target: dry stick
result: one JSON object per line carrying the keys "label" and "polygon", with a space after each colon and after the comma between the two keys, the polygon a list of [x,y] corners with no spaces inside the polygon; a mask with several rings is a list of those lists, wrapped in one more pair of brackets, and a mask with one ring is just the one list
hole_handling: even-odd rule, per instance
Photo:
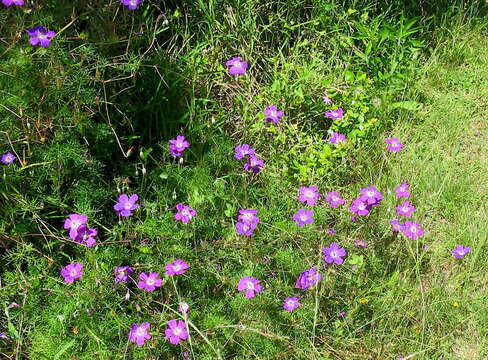
{"label": "dry stick", "polygon": [[107,97],[106,92],[105,82],[102,82],[104,95],[105,103],[105,107],[107,118],[108,124],[114,134],[117,141],[119,147],[124,157],[127,158],[128,156],[125,152],[115,131],[111,123],[110,117],[108,109]]}

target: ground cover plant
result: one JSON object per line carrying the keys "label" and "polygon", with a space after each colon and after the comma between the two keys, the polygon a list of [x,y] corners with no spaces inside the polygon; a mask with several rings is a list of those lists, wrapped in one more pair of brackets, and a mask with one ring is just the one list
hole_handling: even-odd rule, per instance
{"label": "ground cover plant", "polygon": [[2,1],[0,7],[0,146],[2,163],[0,237],[0,354],[7,359],[481,359],[487,358],[486,261],[487,221],[487,75],[486,6],[485,2],[418,1],[387,2],[365,1],[138,1]]}

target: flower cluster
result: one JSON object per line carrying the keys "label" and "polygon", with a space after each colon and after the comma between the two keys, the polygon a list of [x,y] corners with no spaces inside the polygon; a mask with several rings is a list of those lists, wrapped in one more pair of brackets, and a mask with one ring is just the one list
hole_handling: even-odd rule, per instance
{"label": "flower cluster", "polygon": [[183,135],[179,135],[174,139],[169,140],[169,151],[171,156],[176,157],[181,157],[186,149],[189,148],[190,144]]}
{"label": "flower cluster", "polygon": [[243,144],[243,145],[235,147],[235,152],[234,157],[239,160],[240,160],[246,157],[247,161],[244,165],[244,170],[251,171],[255,174],[259,172],[264,165],[264,161],[258,158],[255,154],[255,150],[251,148],[248,144]]}
{"label": "flower cluster", "polygon": [[260,221],[260,218],[257,216],[258,210],[252,209],[241,209],[238,216],[237,220],[238,220],[235,226],[237,234],[248,236],[252,236],[255,229],[256,229],[257,225]]}
{"label": "flower cluster", "polygon": [[[406,221],[402,223],[397,219],[393,219],[389,221],[393,231],[393,232],[398,233],[400,232],[407,237],[413,240],[416,240],[425,233],[422,227],[418,223],[411,221]],[[412,217],[413,214],[416,208],[408,201],[405,201],[401,204],[396,206],[396,214],[402,216],[408,217]],[[405,181],[405,182],[394,188],[396,197],[399,198],[407,198],[411,195],[409,187],[409,183]]]}
{"label": "flower cluster", "polygon": [[93,247],[96,243],[95,236],[98,234],[97,229],[93,228],[89,228],[87,224],[88,218],[86,215],[80,214],[72,214],[64,221],[64,229],[68,230],[69,237],[73,240],[88,247]]}
{"label": "flower cluster", "polygon": [[353,200],[351,205],[349,211],[356,214],[360,216],[365,216],[369,214],[373,206],[380,204],[383,198],[383,196],[374,185],[369,187],[363,188],[360,191],[360,196]]}

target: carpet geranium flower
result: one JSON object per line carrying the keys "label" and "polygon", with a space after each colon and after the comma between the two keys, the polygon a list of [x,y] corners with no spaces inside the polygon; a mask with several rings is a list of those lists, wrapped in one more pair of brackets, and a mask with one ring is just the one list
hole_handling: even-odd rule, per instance
{"label": "carpet geranium flower", "polygon": [[97,235],[97,229],[93,228],[89,228],[85,225],[82,225],[78,227],[76,236],[74,239],[75,241],[88,247],[93,247],[96,243],[95,235],[96,237]]}
{"label": "carpet geranium flower", "polygon": [[345,142],[346,136],[342,134],[335,132],[333,132],[329,140],[332,143],[336,145],[340,144]]}
{"label": "carpet geranium flower", "polygon": [[265,120],[277,124],[280,122],[280,118],[284,115],[284,111],[280,110],[278,110],[276,105],[271,105],[263,111],[263,112],[265,116]]}
{"label": "carpet geranium flower", "polygon": [[393,232],[397,233],[401,231],[402,231],[403,225],[399,220],[395,219],[394,219],[390,221],[390,224],[392,228]]}
{"label": "carpet geranium flower", "polygon": [[151,292],[155,290],[158,287],[162,286],[162,279],[159,278],[159,274],[155,272],[151,272],[147,274],[143,272],[139,274],[139,278],[140,280],[136,286],[140,289],[144,289]]}
{"label": "carpet geranium flower", "polygon": [[419,224],[414,222],[408,221],[407,221],[403,224],[402,229],[402,233],[406,236],[413,240],[417,240],[418,238],[424,234],[424,230],[421,228]]}
{"label": "carpet geranium flower", "polygon": [[187,314],[189,310],[189,304],[183,301],[182,300],[179,304],[178,311],[183,314]]}
{"label": "carpet geranium flower", "polygon": [[240,160],[247,156],[256,154],[255,153],[255,150],[250,147],[251,146],[247,144],[243,144],[243,145],[235,147],[235,153],[234,157],[239,160]]}
{"label": "carpet geranium flower", "polygon": [[169,151],[171,156],[176,157],[181,157],[184,151],[188,148],[189,148],[190,144],[186,139],[185,136],[179,135],[174,139],[169,140]]}
{"label": "carpet geranium flower", "polygon": [[292,312],[300,306],[300,304],[297,297],[288,297],[284,299],[284,302],[283,307],[286,311],[291,312]]}
{"label": "carpet geranium flower", "polygon": [[312,268],[306,270],[301,273],[298,278],[295,284],[295,287],[304,290],[308,289],[314,286],[318,283],[318,281],[322,280],[322,275],[317,271],[316,267],[312,267]]}
{"label": "carpet geranium flower", "polygon": [[360,198],[355,198],[352,202],[351,206],[349,207],[349,211],[355,213],[360,216],[364,216],[368,215],[371,209],[371,205],[364,201]]}
{"label": "carpet geranium flower", "polygon": [[390,138],[385,141],[388,146],[388,150],[391,152],[400,152],[403,148],[404,144],[400,142],[398,138],[394,137],[392,138]]}
{"label": "carpet geranium flower", "polygon": [[177,212],[174,216],[175,219],[184,223],[187,223],[197,214],[195,210],[191,207],[180,203],[176,205],[176,208]]}
{"label": "carpet geranium flower", "polygon": [[333,192],[328,192],[326,197],[325,200],[325,201],[329,203],[329,204],[332,208],[336,208],[341,205],[345,203],[345,199],[341,197],[340,193],[337,191],[331,191]]}
{"label": "carpet geranium flower", "polygon": [[245,292],[244,295],[247,298],[251,298],[255,297],[255,294],[261,292],[263,289],[262,285],[259,284],[260,281],[253,277],[245,276],[240,279],[237,287],[239,292]]}
{"label": "carpet geranium flower", "polygon": [[25,5],[24,4],[24,0],[2,0],[3,5],[8,6],[14,5],[19,6]]}
{"label": "carpet geranium flower", "polygon": [[142,1],[143,0],[120,0],[121,4],[125,6],[129,9],[132,10],[136,10]]}
{"label": "carpet geranium flower", "polygon": [[16,158],[12,153],[8,152],[7,152],[2,155],[0,160],[3,164],[7,165],[12,163],[14,162]]}
{"label": "carpet geranium flower", "polygon": [[171,320],[167,322],[167,327],[165,330],[165,335],[166,339],[168,339],[171,344],[176,345],[181,341],[187,339],[188,335],[187,326],[185,322],[180,320]]}
{"label": "carpet geranium flower", "polygon": [[233,58],[227,61],[226,64],[229,74],[234,75],[245,75],[248,67],[248,63],[244,61],[239,57],[233,57]]}
{"label": "carpet geranium flower", "polygon": [[80,214],[72,214],[65,220],[64,225],[64,229],[69,230],[69,235],[74,241],[78,235],[78,230],[80,226],[84,225],[88,221],[88,217],[86,215]]}
{"label": "carpet geranium flower", "polygon": [[73,283],[74,280],[82,277],[83,275],[83,264],[76,263],[74,264],[70,264],[64,267],[60,272],[61,275],[66,283]]}
{"label": "carpet geranium flower", "polygon": [[303,227],[304,225],[313,223],[314,219],[314,213],[312,210],[308,210],[304,208],[301,208],[294,214],[292,218],[296,223],[299,227]]}
{"label": "carpet geranium flower", "polygon": [[118,201],[113,207],[113,209],[117,211],[118,215],[124,217],[128,217],[132,215],[132,211],[136,210],[139,206],[139,204],[137,204],[138,199],[138,195],[136,194],[131,195],[130,197],[126,194],[121,194],[118,199]]}
{"label": "carpet geranium flower", "polygon": [[129,341],[137,344],[137,346],[143,346],[146,340],[150,340],[152,336],[149,333],[150,323],[148,322],[144,322],[139,325],[137,323],[133,323],[131,327],[131,329],[129,333]]}
{"label": "carpet geranium flower", "polygon": [[471,248],[470,247],[466,247],[462,245],[457,245],[451,252],[455,258],[459,259],[462,258],[471,252]]}
{"label": "carpet geranium flower", "polygon": [[330,98],[326,95],[321,97],[323,98],[322,99],[325,104],[328,105],[332,104],[332,99]]}
{"label": "carpet geranium flower", "polygon": [[335,120],[342,119],[344,115],[344,111],[343,108],[339,108],[334,110],[327,110],[329,111],[325,112],[325,116],[331,119]]}
{"label": "carpet geranium flower", "polygon": [[317,190],[317,186],[311,186],[307,187],[303,186],[299,188],[299,192],[298,199],[300,202],[305,203],[310,206],[313,206],[317,203],[315,202],[321,198],[321,197]]}
{"label": "carpet geranium flower", "polygon": [[416,208],[408,201],[404,201],[401,205],[396,206],[396,211],[397,215],[405,216],[406,217],[411,217]]}
{"label": "carpet geranium flower", "polygon": [[57,33],[51,30],[47,30],[42,26],[37,26],[35,27],[30,29],[26,29],[27,33],[30,37],[29,41],[31,45],[36,46],[41,46],[45,48],[51,45],[51,40],[56,34]]}
{"label": "carpet geranium flower", "polygon": [[344,259],[343,259],[346,255],[346,251],[345,249],[340,247],[338,243],[334,242],[332,242],[329,246],[322,249],[323,254],[324,256],[324,260],[325,262],[330,264],[334,263],[339,265],[344,263]]}
{"label": "carpet geranium flower", "polygon": [[383,197],[383,196],[374,185],[369,187],[363,188],[360,190],[360,194],[359,198],[363,201],[370,205],[377,205],[382,201]]}
{"label": "carpet geranium flower", "polygon": [[260,218],[257,216],[258,210],[254,209],[242,209],[240,210],[239,211],[238,220],[242,222],[252,223],[257,224],[260,222]]}
{"label": "carpet geranium flower", "polygon": [[119,283],[121,282],[128,283],[129,281],[129,276],[133,274],[134,270],[132,267],[128,266],[119,266],[114,269],[115,277],[115,283]]}
{"label": "carpet geranium flower", "polygon": [[177,259],[172,263],[165,265],[166,272],[165,273],[166,275],[171,276],[184,274],[189,267],[188,263],[180,259]]}
{"label": "carpet geranium flower", "polygon": [[237,234],[248,236],[252,236],[253,233],[257,226],[257,222],[238,221],[235,225],[236,230]]}
{"label": "carpet geranium flower", "polygon": [[396,187],[394,189],[396,193],[396,197],[400,198],[404,197],[408,197],[411,195],[409,189],[409,183],[407,182],[403,182],[403,183]]}
{"label": "carpet geranium flower", "polygon": [[248,162],[244,164],[244,170],[249,171],[253,171],[254,174],[258,173],[264,166],[264,161],[260,159],[256,156],[254,155],[250,155],[248,159]]}

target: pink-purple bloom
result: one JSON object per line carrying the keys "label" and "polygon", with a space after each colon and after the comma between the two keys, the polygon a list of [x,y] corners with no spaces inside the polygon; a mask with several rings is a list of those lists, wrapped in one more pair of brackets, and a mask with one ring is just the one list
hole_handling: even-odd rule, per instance
{"label": "pink-purple bloom", "polygon": [[401,205],[396,206],[396,211],[397,215],[405,216],[406,217],[410,217],[412,216],[414,211],[415,211],[415,207],[408,201],[404,201]]}
{"label": "pink-purple bloom", "polygon": [[189,310],[189,304],[183,301],[182,300],[179,304],[178,311],[183,314],[187,314]]}
{"label": "pink-purple bloom", "polygon": [[86,215],[80,214],[72,214],[65,220],[64,225],[64,229],[69,230],[69,236],[74,240],[77,238],[78,234],[78,229],[88,221],[88,217]]}
{"label": "pink-purple bloom", "polygon": [[300,208],[293,216],[292,219],[296,222],[297,226],[302,227],[305,225],[313,223],[314,219],[314,213],[312,210],[308,210],[304,208]]}
{"label": "pink-purple bloom", "polygon": [[235,147],[235,153],[234,157],[239,160],[240,160],[247,156],[256,154],[255,153],[255,150],[252,148],[247,144],[245,144]]}
{"label": "pink-purple bloom", "polygon": [[356,247],[366,249],[368,248],[368,244],[362,239],[361,238],[357,238],[353,241],[355,242],[354,245]]}
{"label": "pink-purple bloom", "polygon": [[408,221],[406,221],[403,225],[401,230],[403,234],[413,240],[417,240],[418,238],[424,234],[424,231],[419,224],[414,222]]}
{"label": "pink-purple bloom", "polygon": [[[364,216],[368,215],[371,209],[371,205],[369,205],[365,200],[364,202],[361,198],[357,198],[352,201],[351,207],[350,205],[349,210],[349,211],[353,213],[355,213],[360,216]],[[354,222],[356,220],[350,219]]]}
{"label": "pink-purple bloom", "polygon": [[339,109],[329,110],[326,113],[325,111],[325,116],[331,119],[336,120],[343,118],[344,114],[344,112],[343,108],[337,108]]}
{"label": "pink-purple bloom", "polygon": [[360,194],[359,198],[363,201],[370,205],[377,205],[382,201],[383,197],[383,196],[374,185],[369,187],[363,188],[360,190]]}
{"label": "pink-purple bloom", "polygon": [[8,152],[7,152],[2,155],[0,160],[3,164],[7,165],[12,163],[14,162],[16,158],[12,153]]}
{"label": "pink-purple bloom", "polygon": [[237,235],[238,234],[248,236],[252,236],[253,233],[257,226],[257,222],[238,221],[235,225]]}
{"label": "pink-purple bloom", "polygon": [[390,224],[394,233],[398,233],[398,232],[402,231],[403,225],[399,220],[395,219],[394,219],[390,221]]}
{"label": "pink-purple bloom", "polygon": [[284,302],[283,307],[286,311],[291,312],[292,312],[300,306],[300,304],[297,297],[288,297],[284,299]]}
{"label": "pink-purple bloom", "polygon": [[457,245],[451,252],[455,258],[459,259],[462,258],[471,252],[471,248],[470,247],[466,247],[462,245]]}
{"label": "pink-purple bloom", "polygon": [[176,157],[180,157],[182,156],[184,151],[190,146],[190,143],[186,140],[185,136],[179,135],[174,139],[169,140],[169,151],[171,156]]}
{"label": "pink-purple bloom", "polygon": [[165,338],[168,339],[171,344],[176,345],[181,341],[187,339],[188,335],[187,326],[185,322],[180,320],[171,320],[167,322],[167,327],[165,330]]}
{"label": "pink-purple bloom", "polygon": [[149,333],[150,323],[148,322],[144,322],[139,325],[136,323],[131,324],[131,329],[129,333],[129,341],[137,344],[137,346],[143,346],[146,340],[147,340],[151,339],[151,335]]}
{"label": "pink-purple bloom", "polygon": [[124,217],[128,217],[132,215],[132,211],[136,210],[139,206],[137,203],[138,199],[138,195],[136,194],[131,195],[130,197],[126,194],[121,194],[118,199],[118,201],[113,207],[113,209],[117,211],[118,215]]}
{"label": "pink-purple bloom", "polygon": [[36,46],[48,47],[51,43],[51,39],[57,34],[54,31],[45,29],[43,26],[37,26],[35,27],[30,29],[26,29],[27,33],[30,37],[29,41],[31,45]]}
{"label": "pink-purple bloom", "polygon": [[343,259],[346,255],[346,251],[343,247],[342,249],[337,242],[332,242],[329,246],[322,249],[322,250],[324,257],[324,261],[329,264],[330,264],[334,263],[339,265],[344,263],[344,259]]}
{"label": "pink-purple bloom", "polygon": [[332,143],[336,145],[340,144],[345,142],[346,136],[342,134],[335,132],[333,132],[329,140]]}
{"label": "pink-purple bloom", "polygon": [[83,264],[77,263],[73,264],[70,264],[64,267],[60,272],[61,275],[66,283],[73,283],[74,280],[82,277],[83,275]]}
{"label": "pink-purple bloom", "polygon": [[140,289],[144,289],[151,292],[155,290],[158,287],[162,286],[162,279],[159,278],[159,274],[155,272],[151,272],[147,274],[143,272],[139,274],[139,278],[140,280],[136,286]]}
{"label": "pink-purple bloom", "polygon": [[394,189],[396,193],[396,197],[400,198],[403,197],[410,197],[409,184],[408,182],[403,182],[398,186],[394,188]]}
{"label": "pink-purple bloom", "polygon": [[184,274],[189,267],[189,264],[183,260],[179,259],[177,259],[172,263],[165,265],[165,270],[166,270],[165,274],[169,276],[179,275]]}
{"label": "pink-purple bloom", "polygon": [[84,225],[80,225],[77,230],[77,234],[74,239],[75,241],[88,247],[93,247],[96,243],[96,241],[95,236],[98,234],[97,229],[93,228],[88,228],[88,226]]}
{"label": "pink-purple bloom", "polygon": [[195,210],[191,207],[180,203],[176,205],[176,208],[177,212],[174,216],[175,219],[184,223],[187,223],[197,214]]}
{"label": "pink-purple bloom", "polygon": [[120,0],[121,4],[125,6],[129,9],[132,10],[136,10],[142,1],[143,0]]}
{"label": "pink-purple bloom", "polygon": [[276,105],[271,105],[263,111],[263,112],[265,116],[265,120],[268,121],[278,124],[280,122],[280,118],[284,115],[284,111],[280,110],[278,110]]}
{"label": "pink-purple bloom", "polygon": [[115,277],[115,283],[119,283],[121,282],[128,283],[130,275],[132,275],[134,271],[132,267],[128,266],[119,266],[114,269]]}
{"label": "pink-purple bloom", "polygon": [[322,275],[317,271],[316,267],[312,267],[312,268],[306,270],[301,273],[298,278],[295,284],[295,287],[304,290],[308,289],[314,286],[318,283],[318,281],[322,280]]}
{"label": "pink-purple bloom", "polygon": [[299,192],[298,199],[301,203],[305,203],[310,206],[313,206],[317,203],[315,202],[321,198],[321,197],[318,191],[317,190],[317,186],[311,186],[307,187],[303,186],[299,188]]}
{"label": "pink-purple bloom", "polygon": [[333,192],[328,192],[326,197],[325,200],[325,201],[329,203],[329,204],[332,208],[336,208],[341,205],[345,203],[345,199],[341,197],[340,193],[337,191],[331,191]]}
{"label": "pink-purple bloom", "polygon": [[402,150],[403,148],[403,143],[400,142],[398,138],[394,137],[392,138],[386,139],[386,141],[385,141],[388,146],[388,150],[391,152],[398,152]]}
{"label": "pink-purple bloom", "polygon": [[332,104],[332,99],[330,98],[326,95],[321,97],[323,98],[322,99],[325,104],[328,105]]}
{"label": "pink-purple bloom", "polygon": [[251,298],[255,297],[255,294],[261,292],[263,289],[262,285],[259,284],[260,281],[254,277],[244,276],[239,280],[238,285],[237,287],[239,292],[245,292],[243,293],[246,298]]}
{"label": "pink-purple bloom", "polygon": [[248,67],[248,63],[244,61],[239,57],[233,57],[233,58],[227,61],[226,64],[229,74],[234,75],[245,75]]}
{"label": "pink-purple bloom", "polygon": [[257,224],[260,222],[260,218],[257,216],[258,210],[254,209],[242,209],[240,210],[239,211],[238,220],[242,222],[252,223]]}
{"label": "pink-purple bloom", "polygon": [[24,5],[24,0],[2,0],[3,5],[8,6],[15,5],[20,6]]}
{"label": "pink-purple bloom", "polygon": [[260,159],[256,156],[254,155],[250,155],[247,162],[244,165],[244,170],[249,171],[253,171],[254,174],[258,173],[264,166],[264,161]]}

